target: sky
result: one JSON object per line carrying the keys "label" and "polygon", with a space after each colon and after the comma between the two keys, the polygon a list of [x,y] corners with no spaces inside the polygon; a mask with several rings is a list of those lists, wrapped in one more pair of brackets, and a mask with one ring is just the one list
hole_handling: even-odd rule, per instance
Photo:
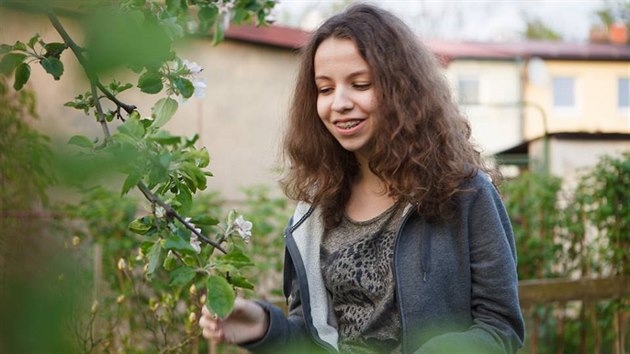
{"label": "sky", "polygon": [[[595,11],[604,7],[606,0],[388,0],[386,1],[368,1],[391,11],[403,19],[416,33],[425,38],[435,38],[486,41],[506,41],[517,40],[525,28],[526,18],[539,19],[562,36],[565,41],[574,42],[587,41],[590,25],[596,21]],[[304,25],[312,27],[335,12],[335,8],[340,8],[345,1],[341,0],[314,1],[310,0],[279,0],[276,10],[277,24],[298,27]]]}

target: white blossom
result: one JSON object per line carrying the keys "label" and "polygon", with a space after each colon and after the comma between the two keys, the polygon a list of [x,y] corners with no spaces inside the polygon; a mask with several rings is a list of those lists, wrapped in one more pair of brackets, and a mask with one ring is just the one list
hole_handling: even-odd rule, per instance
{"label": "white blossom", "polygon": [[196,98],[201,99],[205,97],[205,91],[207,87],[206,80],[204,79],[195,79],[197,80],[192,80],[192,82],[194,89],[194,94]]}
{"label": "white blossom", "polygon": [[186,59],[185,58],[182,62],[183,66],[192,74],[197,74],[204,70],[203,69],[203,68],[195,62],[192,62]]}
{"label": "white blossom", "polygon": [[241,238],[245,240],[247,242],[252,235],[251,232],[253,224],[249,221],[245,220],[243,216],[239,215],[236,219],[233,224],[234,229],[237,231]]}
{"label": "white blossom", "polygon": [[191,246],[195,251],[198,255],[201,251],[201,245],[199,240],[198,239],[197,235],[193,234],[192,234],[190,238],[190,244]]}
{"label": "white blossom", "polygon": [[160,206],[156,206],[155,209],[155,216],[159,218],[163,218],[166,214],[166,212],[164,208]]}

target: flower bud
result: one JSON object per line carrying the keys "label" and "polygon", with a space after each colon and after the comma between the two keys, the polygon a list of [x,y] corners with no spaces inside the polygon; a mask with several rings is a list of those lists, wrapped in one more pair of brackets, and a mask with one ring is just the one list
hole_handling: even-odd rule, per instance
{"label": "flower bud", "polygon": [[201,304],[205,304],[206,302],[206,296],[204,293],[200,298],[200,302]]}
{"label": "flower bud", "polygon": [[119,271],[122,271],[126,269],[127,265],[125,260],[123,259],[125,258],[120,258],[117,264],[117,267]]}
{"label": "flower bud", "polygon": [[188,317],[189,324],[190,323],[194,323],[196,320],[196,316],[195,312],[191,312]]}
{"label": "flower bud", "polygon": [[117,304],[121,304],[125,299],[125,295],[123,294],[122,294],[117,297],[116,302]]}
{"label": "flower bud", "polygon": [[189,289],[190,296],[191,295],[193,296],[196,295],[197,291],[195,284],[192,284]]}
{"label": "flower bud", "polygon": [[137,261],[141,261],[143,259],[144,255],[141,248],[138,248],[137,256],[136,256],[135,260]]}
{"label": "flower bud", "polygon": [[158,308],[160,304],[157,298],[153,297],[152,296],[149,300],[149,307],[151,311],[155,312]]}
{"label": "flower bud", "polygon": [[94,301],[91,307],[91,312],[92,314],[96,313],[97,309],[98,311],[98,306],[99,304],[97,300],[94,300]]}
{"label": "flower bud", "polygon": [[81,239],[77,236],[76,235],[72,237],[72,243],[73,247],[77,247],[80,243]]}

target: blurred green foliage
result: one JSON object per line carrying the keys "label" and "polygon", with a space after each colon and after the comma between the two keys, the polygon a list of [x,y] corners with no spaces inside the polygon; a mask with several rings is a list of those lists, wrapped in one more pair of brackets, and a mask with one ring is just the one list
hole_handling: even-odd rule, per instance
{"label": "blurred green foliage", "polygon": [[[603,156],[594,168],[584,171],[575,185],[563,185],[563,180],[555,176],[527,173],[502,185],[506,207],[511,218],[517,245],[519,279],[565,278],[630,276],[630,151],[614,156]],[[561,344],[564,352],[579,352],[582,347],[588,352],[612,352],[616,334],[630,338],[630,329],[627,325],[630,311],[630,300],[627,296],[619,299],[603,300],[593,304],[578,302],[557,305],[543,304],[533,307],[528,314],[530,320],[528,330],[530,340],[535,331],[538,336],[538,353],[558,352]]]}

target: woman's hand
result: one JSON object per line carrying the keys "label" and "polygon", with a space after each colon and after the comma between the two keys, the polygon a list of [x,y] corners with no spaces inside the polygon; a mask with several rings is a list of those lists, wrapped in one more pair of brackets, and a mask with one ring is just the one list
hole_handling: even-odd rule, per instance
{"label": "woman's hand", "polygon": [[269,324],[269,315],[262,307],[253,301],[236,298],[232,312],[224,319],[213,316],[204,305],[202,309],[202,315],[199,321],[199,325],[203,329],[202,333],[205,338],[214,340],[218,342],[224,342],[232,344],[240,344],[258,340],[262,338],[267,331]]}

